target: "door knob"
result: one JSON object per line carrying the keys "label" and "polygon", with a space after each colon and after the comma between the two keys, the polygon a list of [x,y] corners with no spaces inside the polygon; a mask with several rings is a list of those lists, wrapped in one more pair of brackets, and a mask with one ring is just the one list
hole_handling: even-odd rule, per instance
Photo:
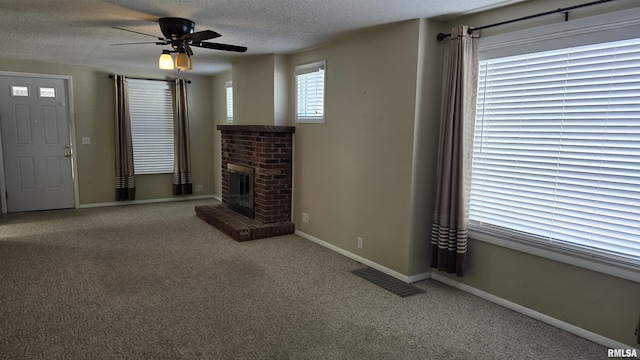
{"label": "door knob", "polygon": [[70,157],[72,155],[71,152],[67,152],[63,155],[66,157]]}

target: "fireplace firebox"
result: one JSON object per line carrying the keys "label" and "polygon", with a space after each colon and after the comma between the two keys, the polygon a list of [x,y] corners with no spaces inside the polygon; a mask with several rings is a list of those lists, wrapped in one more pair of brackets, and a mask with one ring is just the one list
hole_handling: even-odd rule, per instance
{"label": "fireplace firebox", "polygon": [[254,218],[254,205],[253,200],[254,196],[253,181],[253,169],[249,167],[229,163],[227,166],[229,194],[228,201],[228,207],[233,210],[238,212],[252,219]]}

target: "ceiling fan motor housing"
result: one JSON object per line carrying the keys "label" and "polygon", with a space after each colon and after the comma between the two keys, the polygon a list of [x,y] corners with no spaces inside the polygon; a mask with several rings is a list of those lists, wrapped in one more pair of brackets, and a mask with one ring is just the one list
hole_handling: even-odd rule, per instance
{"label": "ceiling fan motor housing", "polygon": [[180,38],[184,35],[193,33],[195,28],[195,23],[192,21],[187,19],[172,17],[164,17],[159,19],[160,28],[165,38],[175,40]]}

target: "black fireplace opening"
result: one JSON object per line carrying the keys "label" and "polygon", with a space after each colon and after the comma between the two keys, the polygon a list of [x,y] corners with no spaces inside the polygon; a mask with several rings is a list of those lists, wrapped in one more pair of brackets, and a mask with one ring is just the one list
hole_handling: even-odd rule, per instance
{"label": "black fireplace opening", "polygon": [[229,193],[228,202],[228,207],[233,210],[252,219],[254,218],[254,202],[253,169],[249,167],[233,164],[227,164]]}

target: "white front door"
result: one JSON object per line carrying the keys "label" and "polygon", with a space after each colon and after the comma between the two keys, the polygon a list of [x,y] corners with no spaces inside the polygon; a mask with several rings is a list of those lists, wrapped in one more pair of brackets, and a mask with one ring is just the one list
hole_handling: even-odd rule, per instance
{"label": "white front door", "polygon": [[71,208],[75,205],[71,150],[71,140],[69,128],[70,118],[68,107],[68,96],[65,79],[15,76],[0,76],[0,129],[2,136],[2,149],[4,165],[7,208],[8,212]]}

